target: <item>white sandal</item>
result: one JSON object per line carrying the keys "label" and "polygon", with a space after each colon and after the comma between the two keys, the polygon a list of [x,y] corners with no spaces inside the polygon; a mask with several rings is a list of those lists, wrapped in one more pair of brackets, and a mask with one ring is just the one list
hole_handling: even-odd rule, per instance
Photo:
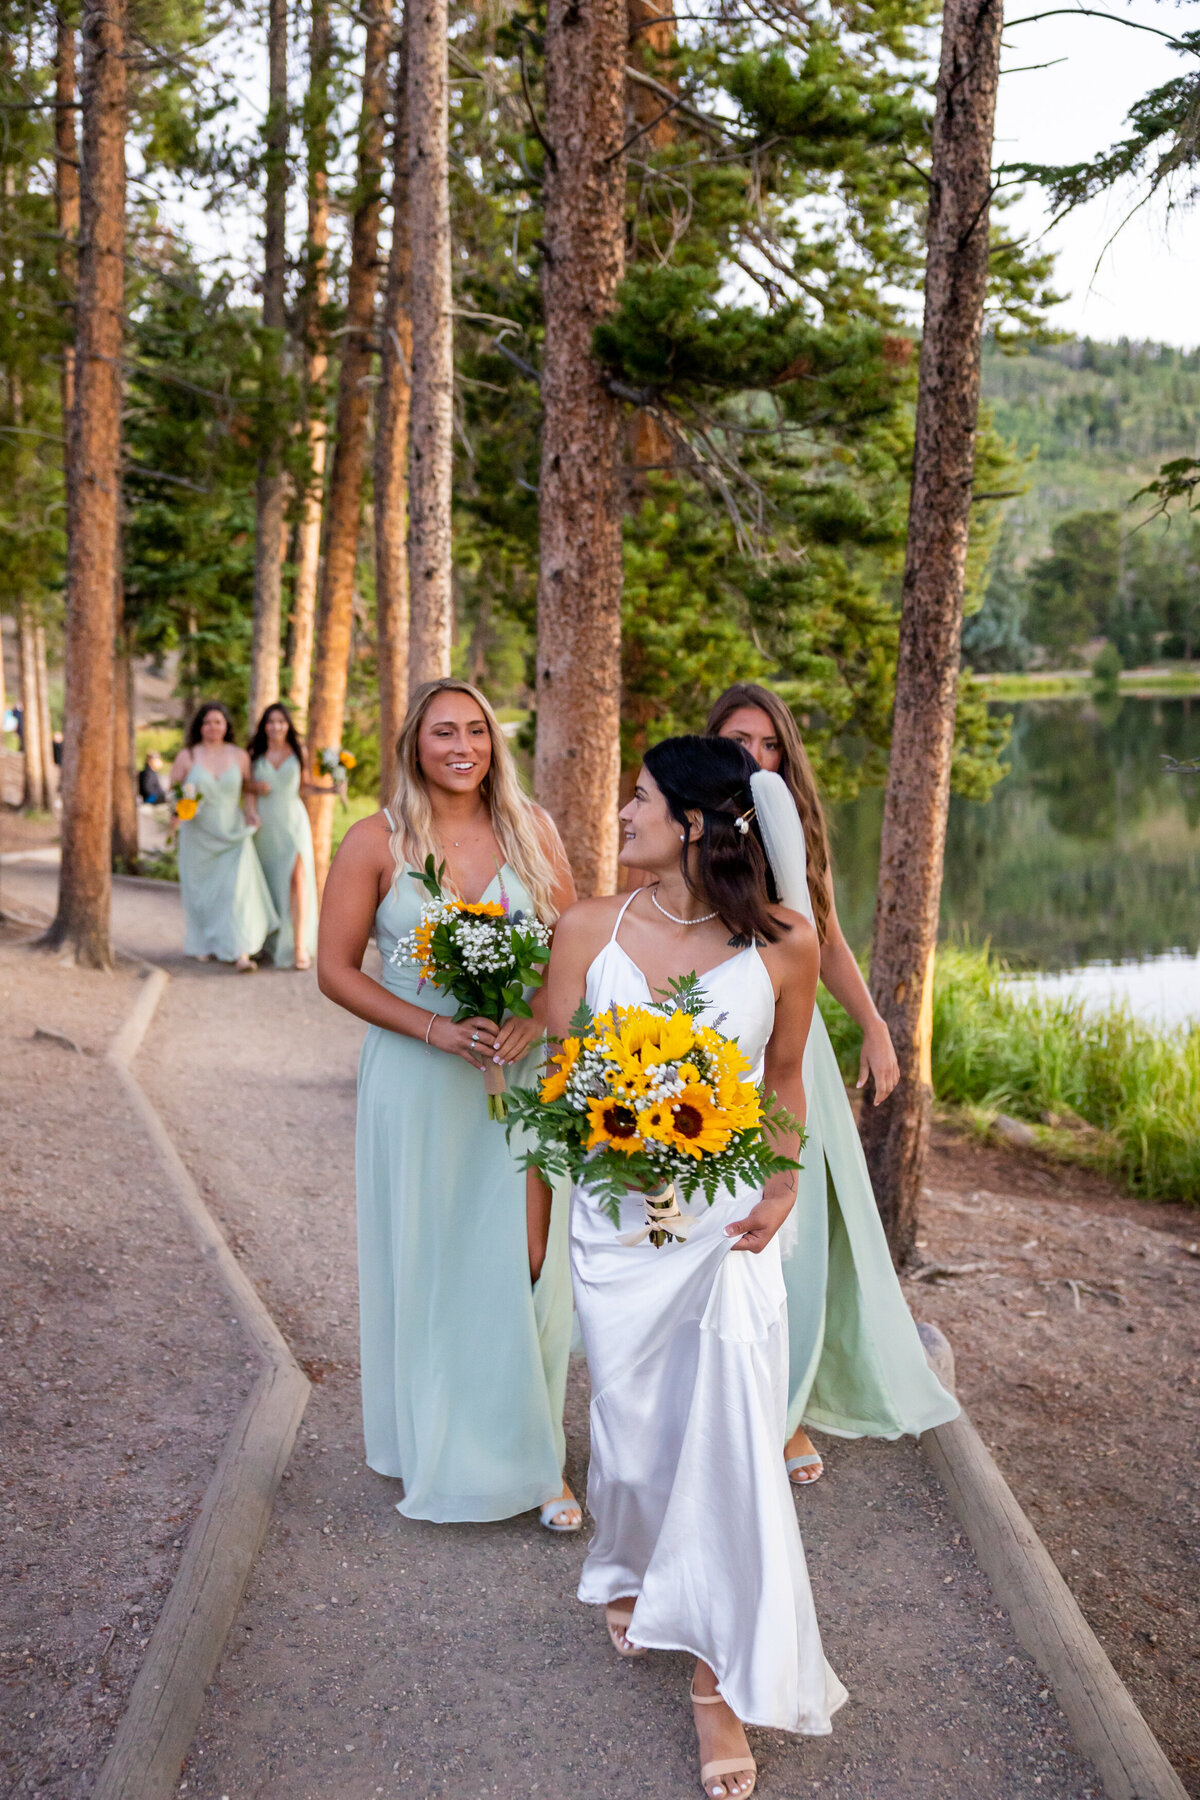
{"label": "white sandal", "polygon": [[[817,1452],[807,1454],[787,1459],[785,1466],[791,1485],[796,1488],[814,1484],[824,1474],[824,1464],[822,1458]],[[794,1470],[815,1466],[816,1472],[801,1481],[791,1480]]]}
{"label": "white sandal", "polygon": [[[740,1790],[737,1796],[730,1796],[728,1800],[746,1800],[755,1790],[758,1764],[748,1750],[743,1757],[715,1759],[703,1764],[700,1771],[700,1783],[707,1800],[715,1800],[709,1791],[709,1783],[717,1781],[721,1777],[738,1773],[749,1773],[751,1785]],[[709,1696],[700,1695],[695,1692],[694,1679],[690,1689],[690,1697],[694,1705],[727,1704],[719,1692]],[[722,1784],[727,1796],[729,1784]]]}
{"label": "white sandal", "polygon": [[633,1619],[633,1608],[620,1609],[611,1603],[605,1606],[605,1620],[611,1642],[620,1656],[627,1658],[639,1658],[647,1655],[647,1648],[631,1644],[627,1637],[627,1629]]}
{"label": "white sandal", "polygon": [[[582,1524],[582,1515],[578,1500],[573,1497],[560,1496],[545,1503],[539,1511],[539,1523],[549,1531],[562,1534],[570,1534],[580,1531]],[[573,1511],[578,1512],[581,1516],[573,1521],[564,1523],[559,1522],[561,1515]]]}

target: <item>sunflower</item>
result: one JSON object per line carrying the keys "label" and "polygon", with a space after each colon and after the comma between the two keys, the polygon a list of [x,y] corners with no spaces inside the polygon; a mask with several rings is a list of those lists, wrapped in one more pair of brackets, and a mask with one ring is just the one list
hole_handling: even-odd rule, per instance
{"label": "sunflower", "polygon": [[683,1012],[675,1012],[659,1021],[660,1029],[641,1051],[642,1062],[650,1066],[661,1063],[678,1061],[689,1054],[695,1046],[696,1038],[692,1018]]}
{"label": "sunflower", "polygon": [[176,818],[181,821],[190,821],[195,817],[199,803],[197,798],[183,797],[177,801],[175,810]]}
{"label": "sunflower", "polygon": [[543,1079],[540,1089],[540,1098],[543,1103],[548,1103],[559,1098],[564,1094],[568,1080],[578,1060],[582,1046],[580,1039],[569,1037],[563,1041],[561,1051],[550,1058],[554,1071]]}
{"label": "sunflower", "polygon": [[346,749],[339,752],[338,761],[341,766],[348,771],[353,770],[357,765],[357,759],[355,755]]}
{"label": "sunflower", "polygon": [[637,1125],[639,1134],[644,1140],[663,1143],[668,1143],[672,1141],[673,1123],[670,1102],[662,1101],[640,1111],[637,1116]]}
{"label": "sunflower", "polygon": [[623,1151],[626,1155],[633,1155],[642,1147],[638,1131],[638,1117],[632,1106],[614,1095],[588,1100],[588,1114],[591,1131],[586,1147],[589,1151],[602,1146]]}
{"label": "sunflower", "polygon": [[491,917],[504,917],[507,909],[499,902],[479,902],[477,903],[460,903],[455,910],[474,916]]}
{"label": "sunflower", "polygon": [[711,1090],[702,1084],[693,1084],[670,1102],[671,1128],[665,1141],[699,1161],[704,1155],[724,1150],[732,1139],[736,1125],[730,1117],[719,1112],[714,1105]]}

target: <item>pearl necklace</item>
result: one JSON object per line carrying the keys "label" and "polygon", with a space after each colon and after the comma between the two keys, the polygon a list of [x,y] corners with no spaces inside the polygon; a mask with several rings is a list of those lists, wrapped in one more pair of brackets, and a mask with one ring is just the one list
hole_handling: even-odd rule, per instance
{"label": "pearl necklace", "polygon": [[709,913],[693,919],[679,917],[666,909],[658,900],[656,888],[652,887],[650,891],[650,897],[653,903],[660,913],[676,924],[688,927],[695,926],[708,921],[718,916],[718,909]]}

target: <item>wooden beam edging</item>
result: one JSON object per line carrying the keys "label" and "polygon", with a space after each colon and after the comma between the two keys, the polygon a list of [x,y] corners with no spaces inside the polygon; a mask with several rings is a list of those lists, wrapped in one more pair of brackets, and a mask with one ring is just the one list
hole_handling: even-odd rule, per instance
{"label": "wooden beam edging", "polygon": [[[997,1599],[1009,1615],[1018,1638],[1049,1683],[1081,1752],[1093,1763],[1109,1800],[1188,1800],[1186,1789],[1088,1624],[1068,1586],[965,1412],[955,1420],[921,1435],[920,1446],[937,1473]],[[944,1385],[954,1388],[952,1353],[946,1339],[935,1327],[919,1326],[928,1359]]]}
{"label": "wooden beam edging", "polygon": [[262,1367],[252,1392],[226,1440],[162,1612],[153,1631],[126,1708],[92,1794],[92,1800],[167,1800],[176,1793],[181,1768],[270,1519],[275,1492],[288,1460],[311,1387],[270,1314],[218,1227],[152,1103],[130,1068],[168,982],[164,971],[152,965],[137,999],[109,1049],[108,1058],[165,1167],[181,1211],[238,1320],[256,1348]]}

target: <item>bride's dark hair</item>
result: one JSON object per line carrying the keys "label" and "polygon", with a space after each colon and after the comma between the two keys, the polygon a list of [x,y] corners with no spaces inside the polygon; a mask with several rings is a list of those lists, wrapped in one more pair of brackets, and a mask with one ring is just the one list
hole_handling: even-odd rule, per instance
{"label": "bride's dark hair", "polygon": [[[684,832],[679,866],[690,891],[716,909],[735,937],[750,942],[775,942],[790,927],[772,915],[768,905],[779,900],[753,809],[750,779],[759,766],[743,745],[730,739],[682,735],[664,740],[645,753],[644,766],[664,795],[669,810]],[[704,824],[696,843],[698,861],[695,882],[688,873],[688,854],[694,840],[688,813],[699,811]]]}

